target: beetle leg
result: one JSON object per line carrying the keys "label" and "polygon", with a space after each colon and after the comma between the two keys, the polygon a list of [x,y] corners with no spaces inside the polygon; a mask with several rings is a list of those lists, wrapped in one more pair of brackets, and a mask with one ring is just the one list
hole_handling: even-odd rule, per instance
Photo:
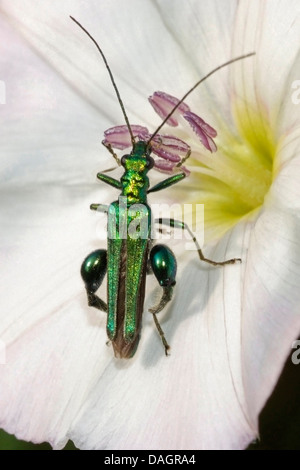
{"label": "beetle leg", "polygon": [[186,177],[186,174],[184,173],[177,173],[166,179],[160,182],[151,188],[147,191],[149,193],[159,191],[167,188],[174,184],[175,184],[180,181]]}
{"label": "beetle leg", "polygon": [[[160,325],[156,316],[157,311],[153,311],[155,310],[153,309],[148,310],[152,313],[155,324],[160,336],[165,349],[165,355],[167,356],[170,348],[169,344],[168,344],[163,331]],[[170,298],[169,301],[171,298],[170,296]]]}
{"label": "beetle leg", "polygon": [[195,244],[200,260],[208,263],[215,266],[222,266],[228,264],[233,264],[237,262],[242,262],[241,258],[236,258],[230,259],[223,261],[216,261],[209,259],[205,257],[198,242],[196,238],[186,223],[174,219],[170,219],[160,218],[159,219],[155,219],[155,223],[157,223],[161,225],[166,225],[174,228],[178,228],[183,230],[187,230],[190,235],[191,235],[192,239]]}
{"label": "beetle leg", "polygon": [[104,204],[91,204],[90,207],[91,210],[93,210],[104,213],[108,213],[109,206]]}
{"label": "beetle leg", "polygon": [[107,304],[100,298],[92,292],[87,290],[87,293],[88,305],[96,308],[99,310],[107,313]]}

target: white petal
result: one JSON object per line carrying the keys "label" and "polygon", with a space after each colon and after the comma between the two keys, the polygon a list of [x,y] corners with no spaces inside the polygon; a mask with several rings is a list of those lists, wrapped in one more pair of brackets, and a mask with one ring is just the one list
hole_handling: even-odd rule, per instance
{"label": "white petal", "polygon": [[[233,57],[232,48],[232,33],[234,26],[237,5],[237,1],[233,0],[225,2],[221,0],[212,0],[208,2],[195,0],[189,0],[183,9],[181,0],[159,0],[158,4],[161,15],[174,37],[178,38],[187,61],[183,61],[179,66],[181,82],[180,91],[182,95],[202,77],[215,68]],[[228,104],[230,67],[220,71],[206,81],[188,98],[187,103],[191,103],[194,112],[200,115],[206,121],[210,122],[214,127],[216,116],[219,112],[223,114],[228,112]],[[179,97],[176,89],[173,94]],[[213,101],[214,107],[210,106]],[[191,76],[191,69],[194,74]],[[169,89],[164,88],[169,93]]]}
{"label": "white petal", "polygon": [[[2,9],[15,28],[20,31],[34,48],[92,105],[106,114],[107,118],[115,125],[123,124],[124,120],[107,72],[99,54],[91,40],[69,19],[70,14],[82,23],[101,45],[116,79],[122,97],[131,120],[145,126],[149,120],[149,115],[155,118],[155,114],[147,101],[147,97],[155,90],[173,83],[175,75],[184,57],[179,46],[165,28],[163,19],[151,1],[144,2],[141,10],[139,0],[108,2],[107,0],[102,2],[90,1],[88,6],[70,1],[46,0],[42,4],[34,3],[30,0],[11,2],[2,0]],[[139,21],[132,21],[132,11],[139,12]],[[161,48],[161,33],[164,33],[164,48]],[[180,83],[180,76],[175,79]],[[164,64],[163,70],[160,64]]]}
{"label": "white petal", "polygon": [[8,44],[0,56],[2,78],[6,83],[6,104],[1,106],[1,144],[2,150],[0,166],[2,182],[9,185],[16,182],[18,186],[31,182],[57,183],[62,181],[71,184],[85,183],[94,180],[96,171],[111,166],[111,157],[101,145],[102,133],[108,123],[103,111],[101,114],[74,93],[58,75],[18,37],[11,27],[0,17],[1,26],[0,30],[1,44]]}
{"label": "white petal", "polygon": [[252,422],[256,423],[258,414],[268,397],[277,380],[286,358],[291,351],[293,339],[297,337],[300,331],[300,316],[299,312],[300,294],[299,290],[300,276],[300,251],[299,247],[300,219],[283,211],[270,209],[264,212],[257,221],[250,237],[246,271],[244,279],[243,316],[243,378],[248,405],[249,415]]}
{"label": "white petal", "polygon": [[[290,1],[288,9],[284,0],[272,0],[268,2],[263,2],[255,0],[250,3],[246,1],[241,1],[237,13],[233,38],[233,53],[237,54],[255,51],[256,56],[237,65],[233,76],[234,84],[234,97],[242,103],[248,102],[250,107],[250,117],[256,117],[255,126],[259,125],[257,118],[260,115],[270,121],[272,131],[275,136],[279,136],[293,125],[299,125],[299,113],[292,101],[292,83],[299,77],[300,35],[300,3],[296,0]],[[260,125],[264,126],[263,118]]]}
{"label": "white petal", "polygon": [[[284,163],[281,167],[268,194],[265,201],[268,206],[273,207],[275,206],[295,217],[299,217],[300,203],[300,190],[299,186],[300,164],[299,139],[300,139],[300,128],[293,133],[292,138],[288,143],[287,139],[284,143],[284,148],[279,157]],[[284,151],[288,148],[289,146],[289,151]]]}
{"label": "white petal", "polygon": [[[188,102],[193,103],[193,110],[214,125],[218,116],[220,120],[219,126],[232,123],[232,98],[239,99],[243,102],[248,101],[253,112],[260,111],[264,116],[266,111],[279,136],[278,119],[279,113],[282,121],[280,125],[285,131],[299,116],[299,111],[292,101],[292,83],[299,78],[300,5],[297,0],[290,1],[288,9],[284,0],[272,0],[265,2],[258,0],[225,1],[219,0],[204,1],[192,0],[186,3],[186,8],[182,8],[180,0],[160,0],[158,4],[169,30],[178,38],[182,47],[191,63],[188,68],[197,70],[193,80],[195,81],[213,68],[234,57],[252,52],[256,53],[255,57],[249,58],[228,67],[210,78],[193,93]],[[289,108],[283,113],[285,107]],[[213,101],[215,106],[210,106]],[[187,81],[183,81],[185,87]]]}

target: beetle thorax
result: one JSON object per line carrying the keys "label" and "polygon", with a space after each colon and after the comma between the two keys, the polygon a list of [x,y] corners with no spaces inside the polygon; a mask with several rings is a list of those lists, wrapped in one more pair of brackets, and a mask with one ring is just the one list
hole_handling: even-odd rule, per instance
{"label": "beetle thorax", "polygon": [[121,179],[122,187],[122,196],[127,196],[127,204],[142,203],[147,203],[147,192],[149,188],[149,179],[147,175],[148,171],[153,167],[154,162],[152,158],[145,142],[140,141],[136,143],[130,155],[126,155],[122,157],[121,162],[125,170],[125,171]]}
{"label": "beetle thorax", "polygon": [[147,203],[147,192],[149,188],[149,177],[145,174],[149,171],[147,170],[145,158],[143,163],[140,159],[136,159],[132,156],[132,162],[129,163],[121,179],[122,185],[122,196],[126,196],[129,204],[138,203]]}

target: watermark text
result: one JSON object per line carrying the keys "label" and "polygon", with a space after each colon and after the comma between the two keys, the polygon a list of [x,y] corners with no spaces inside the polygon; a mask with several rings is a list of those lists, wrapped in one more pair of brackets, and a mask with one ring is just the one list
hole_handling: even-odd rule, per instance
{"label": "watermark text", "polygon": [[120,239],[124,240],[129,238],[135,240],[139,239],[164,240],[184,240],[184,249],[193,251],[197,249],[191,231],[195,236],[199,244],[203,246],[204,240],[204,204],[198,204],[152,204],[151,208],[146,204],[138,203],[129,205],[126,196],[119,196],[118,201],[114,202],[104,211],[102,205],[97,209],[99,212],[107,212],[108,218],[107,229],[104,229],[103,224],[98,234],[99,238]]}
{"label": "watermark text", "polygon": [[292,354],[292,355],[291,359],[294,365],[296,365],[300,364],[300,340],[295,340],[292,345],[292,349],[296,349],[295,350]]}
{"label": "watermark text", "polygon": [[292,102],[292,103],[297,105],[298,104],[300,103],[300,80],[294,80],[291,87],[296,91],[292,92],[292,98],[291,96]]}

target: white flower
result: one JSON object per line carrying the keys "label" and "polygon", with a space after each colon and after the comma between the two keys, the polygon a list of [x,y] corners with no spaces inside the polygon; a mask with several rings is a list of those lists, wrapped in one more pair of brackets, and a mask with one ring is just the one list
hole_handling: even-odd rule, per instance
{"label": "white flower", "polygon": [[[58,449],[71,437],[79,448],[114,449],[243,449],[258,433],[258,415],[275,384],[292,343],[299,333],[300,232],[299,209],[300,142],[299,109],[291,100],[292,83],[299,78],[299,1],[260,1],[181,1],[107,1],[76,2],[1,0],[1,43],[6,49],[0,60],[7,93],[6,105],[2,105],[1,206],[1,338],[6,344],[6,364],[0,366],[0,426],[26,440],[48,441]],[[127,361],[116,360],[106,343],[105,315],[88,308],[79,271],[82,259],[100,244],[95,229],[100,216],[89,212],[89,203],[110,203],[117,193],[92,181],[96,172],[112,166],[110,154],[99,146],[105,129],[124,122],[106,71],[93,45],[69,19],[71,13],[99,40],[114,73],[130,120],[153,130],[159,122],[150,109],[146,98],[158,89],[180,98],[202,75],[229,59],[255,50],[256,56],[219,72],[187,99],[192,109],[218,130],[217,154],[204,153],[193,134],[179,133],[179,137],[192,147],[191,176],[159,197],[205,203],[207,239],[216,241],[214,248],[205,247],[205,254],[213,259],[242,258],[243,264],[218,269],[201,264],[193,252],[180,255],[180,244],[176,251],[180,264],[174,300],[160,319],[171,347],[171,356],[166,359],[151,317],[145,311],[142,339],[135,357]]]}

